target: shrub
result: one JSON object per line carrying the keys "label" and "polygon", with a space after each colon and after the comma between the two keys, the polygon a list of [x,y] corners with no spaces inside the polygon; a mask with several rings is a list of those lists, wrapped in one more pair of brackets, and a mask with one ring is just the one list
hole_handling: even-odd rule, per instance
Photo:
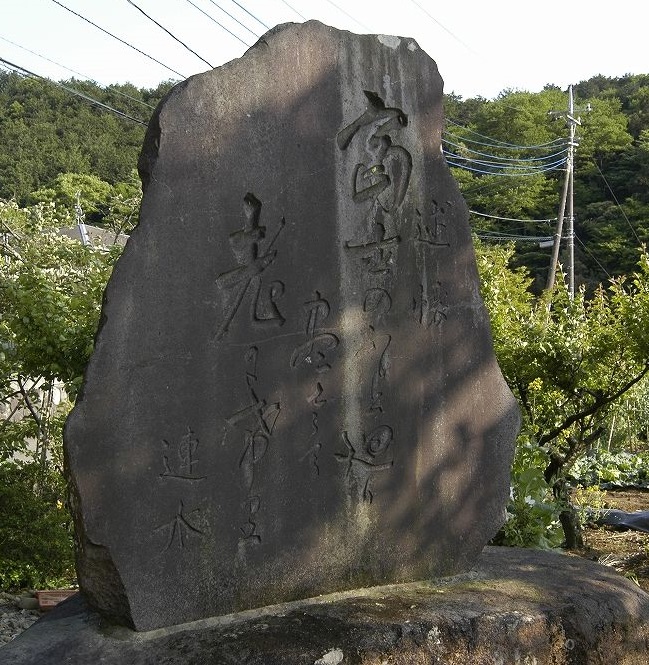
{"label": "shrub", "polygon": [[2,515],[0,522],[0,590],[9,591],[30,588],[49,588],[68,585],[74,581],[74,563],[71,518],[65,504],[65,486],[60,473],[33,463],[3,462],[0,466],[0,508]]}

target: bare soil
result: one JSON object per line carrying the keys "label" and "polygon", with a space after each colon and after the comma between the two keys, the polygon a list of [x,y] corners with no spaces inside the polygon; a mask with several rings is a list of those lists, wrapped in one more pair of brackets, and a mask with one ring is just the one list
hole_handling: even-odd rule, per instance
{"label": "bare soil", "polygon": [[[572,554],[595,560],[614,569],[637,584],[645,591],[649,592],[649,534],[632,530],[620,530],[612,527],[587,524],[583,530],[584,548],[570,551]],[[605,507],[629,512],[649,510],[649,490],[635,489],[607,490],[605,500]]]}

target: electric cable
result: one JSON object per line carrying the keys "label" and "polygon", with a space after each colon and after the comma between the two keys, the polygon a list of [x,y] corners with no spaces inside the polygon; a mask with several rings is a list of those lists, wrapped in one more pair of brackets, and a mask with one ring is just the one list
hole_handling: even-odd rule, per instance
{"label": "electric cable", "polygon": [[469,148],[464,145],[453,142],[447,139],[442,136],[442,143],[444,143],[468,152],[479,155],[492,158],[503,161],[520,162],[533,162],[545,160],[568,152],[569,147],[566,147],[561,151],[537,157],[504,157],[490,153],[487,153]]}
{"label": "electric cable", "polygon": [[544,171],[546,168],[559,163],[565,163],[566,159],[557,160],[553,162],[545,162],[541,164],[528,164],[506,163],[499,161],[480,160],[473,158],[469,158],[444,150],[444,154],[453,158],[462,160],[463,162],[485,167],[491,167],[495,169],[505,169],[513,171],[519,170],[536,171]]}
{"label": "electric cable", "polygon": [[213,68],[213,65],[197,53],[170,31],[149,15],[132,0],[126,0],[127,2],[141,13],[149,20],[180,44],[187,50],[194,55],[211,68]]}
{"label": "electric cable", "polygon": [[209,1],[238,24],[253,35],[255,38],[259,38],[259,35],[250,29],[244,24],[222,7],[214,0],[209,0]]}
{"label": "electric cable", "polygon": [[468,50],[474,54],[474,55],[478,56],[480,55],[476,52],[456,35],[439,21],[433,17],[430,13],[415,0],[411,0],[411,2],[430,18],[434,22],[445,31],[452,37]]}
{"label": "electric cable", "polygon": [[585,252],[590,256],[593,260],[606,275],[610,279],[612,279],[612,276],[587,247],[581,239],[575,233],[574,236],[580,244]]}
{"label": "electric cable", "polygon": [[309,20],[305,17],[297,10],[285,0],[281,1],[301,18],[305,21]]}
{"label": "electric cable", "polygon": [[[561,159],[543,166],[535,167],[482,163],[478,160],[467,160],[460,156],[450,152],[443,150],[443,153],[449,165],[469,171],[486,175],[503,176],[521,176],[534,175],[558,169],[567,162],[567,159]],[[467,162],[487,167],[494,166],[492,170],[487,170],[468,166]],[[460,162],[453,161],[454,159],[461,160]]]}
{"label": "electric cable", "polygon": [[[100,84],[89,76],[69,68],[49,58],[16,43],[0,35],[0,39],[26,51],[63,69],[79,76],[83,79],[85,79],[99,86]],[[144,101],[127,94],[114,88],[111,88],[111,92],[147,107],[155,111],[155,106],[151,105]]]}
{"label": "electric cable", "polygon": [[148,54],[124,40],[111,33],[85,17],[69,8],[63,4],[58,0],[51,0],[57,5],[69,12],[98,29],[104,33],[155,62],[183,79],[187,78],[187,77]]}
{"label": "electric cable", "polygon": [[504,145],[493,142],[480,141],[464,136],[453,133],[446,130],[441,134],[454,138],[456,141],[461,141],[463,145],[469,144],[489,148],[493,148],[502,151],[514,151],[518,152],[524,150],[528,151],[545,150],[550,150],[562,145],[567,145],[567,140],[563,138],[556,139],[545,144],[535,145],[525,145],[521,144],[517,145]]}
{"label": "electric cable", "polygon": [[469,213],[483,217],[503,221],[507,221],[525,223],[552,223],[556,221],[556,218],[544,219],[522,219],[503,217],[483,213],[469,209]]}
{"label": "electric cable", "polygon": [[[503,148],[522,149],[520,148],[531,149],[544,148],[553,144],[565,142],[566,138],[558,138],[541,144],[531,145],[523,145],[506,142],[485,135],[475,131],[452,120],[447,117],[446,122],[458,127],[469,133],[484,139],[487,139],[491,142],[483,145],[497,146]],[[480,143],[464,136],[462,140],[471,141],[475,143]]]}
{"label": "electric cable", "polygon": [[[206,12],[195,4],[192,0],[185,0],[190,4],[220,27],[247,47],[251,46],[235,34]],[[129,2],[131,0],[126,0]]]}
{"label": "electric cable", "polygon": [[27,69],[1,58],[0,62],[12,69],[17,75],[27,76],[48,82],[58,87],[95,105],[111,112],[125,119],[127,119],[147,127],[148,123],[133,117],[108,105],[65,85],[52,80],[37,74]]}
{"label": "electric cable", "polygon": [[[504,172],[493,170],[487,170],[475,168],[468,166],[464,163],[453,162],[453,158],[462,160],[463,158],[457,155],[443,151],[443,153],[449,165],[469,171],[482,174],[489,175],[510,177],[535,175],[557,169],[566,163],[567,159],[563,159],[541,168],[530,168],[525,172],[511,173],[513,172]],[[503,168],[512,169],[512,166],[501,167]]]}
{"label": "electric cable", "polygon": [[491,232],[483,230],[474,231],[476,236],[482,239],[496,240],[513,241],[525,241],[537,243],[544,242],[548,242],[552,240],[554,236],[528,236],[495,232]]}
{"label": "electric cable", "polygon": [[255,20],[263,26],[266,30],[270,30],[270,27],[253,14],[241,4],[235,0],[230,0],[235,4]]}
{"label": "electric cable", "polygon": [[366,31],[371,34],[372,30],[364,24],[358,20],[331,0],[327,0],[327,2],[339,11],[345,15]]}
{"label": "electric cable", "polygon": [[638,243],[642,246],[642,242],[618,200],[615,194],[596,161],[592,161],[595,165],[595,166],[603,180],[611,194],[615,202],[634,235]]}

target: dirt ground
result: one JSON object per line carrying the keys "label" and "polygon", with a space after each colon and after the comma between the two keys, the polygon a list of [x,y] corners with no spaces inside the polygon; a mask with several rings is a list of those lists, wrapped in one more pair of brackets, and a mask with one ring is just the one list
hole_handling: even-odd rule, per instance
{"label": "dirt ground", "polygon": [[[621,531],[612,527],[589,524],[584,529],[584,550],[572,550],[572,554],[598,561],[613,568],[636,583],[644,590],[649,592],[649,534],[631,530]],[[615,490],[607,490],[605,500],[605,507],[629,512],[649,510],[649,490],[630,489],[621,491]]]}

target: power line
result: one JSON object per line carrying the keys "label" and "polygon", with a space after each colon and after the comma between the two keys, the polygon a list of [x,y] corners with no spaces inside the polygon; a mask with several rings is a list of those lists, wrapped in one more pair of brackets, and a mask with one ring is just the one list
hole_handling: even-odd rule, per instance
{"label": "power line", "polygon": [[593,161],[599,173],[611,194],[615,202],[634,235],[639,244],[643,244],[639,237],[624,210],[620,204],[616,196],[606,178],[596,162],[597,161]]}
{"label": "power line", "polygon": [[470,158],[445,150],[444,153],[449,158],[461,160],[465,164],[473,164],[481,167],[490,168],[493,170],[486,173],[494,172],[496,170],[507,170],[512,172],[521,171],[536,172],[540,171],[542,172],[556,165],[565,163],[565,157],[554,161],[544,162],[540,164],[525,164],[523,159],[519,161],[522,163],[510,163],[503,161],[498,161],[482,160],[474,158]]}
{"label": "power line", "polygon": [[255,37],[255,38],[259,38],[258,34],[248,28],[245,24],[240,21],[234,16],[228,12],[222,7],[214,0],[208,0],[224,13]]}
{"label": "power line", "polygon": [[242,43],[247,47],[251,46],[240,38],[234,33],[232,32],[209,14],[199,7],[191,0],[186,1],[207,17],[232,36]]}
{"label": "power line", "polygon": [[104,33],[155,62],[183,79],[187,78],[187,77],[136,47],[106,30],[85,17],[62,4],[59,0],[51,0],[57,5],[69,12],[98,29]]}
{"label": "power line", "polygon": [[[542,167],[518,167],[506,165],[498,165],[503,169],[509,169],[510,173],[496,170],[486,170],[472,167],[467,165],[466,162],[473,163],[483,166],[489,166],[489,164],[482,164],[477,160],[468,160],[456,154],[444,150],[443,153],[449,165],[469,171],[486,175],[501,176],[506,177],[529,176],[535,175],[558,169],[566,163],[567,159],[562,159]],[[517,168],[527,168],[527,171],[512,172],[510,171]],[[457,162],[453,161],[454,158],[461,160],[466,163]]]}
{"label": "power line", "polygon": [[[463,144],[450,141],[442,136],[442,142],[464,151],[478,155],[492,158],[501,162],[536,162],[549,159],[568,152],[568,147],[558,152],[553,153],[536,157],[505,157],[472,149],[467,147]],[[457,138],[454,135],[453,138]]]}
{"label": "power line", "polygon": [[575,237],[582,247],[583,249],[593,260],[606,275],[611,280],[612,276],[594,255],[586,246],[582,240],[575,234]]}
{"label": "power line", "polygon": [[487,214],[475,211],[470,209],[469,212],[472,214],[487,218],[494,219],[502,221],[507,221],[523,223],[551,223],[557,220],[556,218],[548,219],[519,219],[513,218],[503,217],[492,215]]}
{"label": "power line", "polygon": [[297,10],[285,0],[281,1],[301,18],[305,21],[309,20],[305,17]]}
{"label": "power line", "polygon": [[413,4],[417,7],[425,14],[435,23],[445,31],[463,46],[475,55],[479,55],[456,35],[439,21],[435,18],[423,7],[415,0],[411,0],[412,4]]}
{"label": "power line", "polygon": [[[89,76],[71,69],[49,58],[16,43],[0,35],[0,39],[45,60],[81,77],[82,79],[86,79],[99,86],[98,82],[94,80]],[[154,106],[147,103],[140,99],[131,96],[119,90],[112,88],[111,91],[118,95],[140,104],[149,108],[155,110]]]}
{"label": "power line", "polygon": [[528,149],[540,149],[554,144],[567,142],[565,138],[557,138],[541,144],[531,145],[523,145],[506,142],[488,136],[475,131],[452,120],[447,118],[446,122],[458,127],[471,134],[487,140],[490,142],[488,143],[482,143],[463,136],[462,140],[468,141],[479,144],[495,147],[500,147],[504,149],[519,149],[523,148]]}
{"label": "power line", "polygon": [[495,232],[491,232],[482,230],[480,231],[474,231],[475,235],[481,239],[498,240],[510,242],[513,241],[521,242],[525,241],[537,243],[552,241],[552,236],[528,236]]}
{"label": "power line", "polygon": [[24,76],[28,76],[48,82],[60,88],[93,104],[109,111],[125,119],[127,119],[147,127],[147,123],[131,116],[108,105],[63,84],[54,81],[48,78],[37,74],[27,69],[1,58],[0,62],[7,66],[17,74]]}
{"label": "power line", "polygon": [[349,18],[369,33],[373,31],[364,24],[356,19],[350,14],[335,3],[331,0],[327,0],[327,2]]}
{"label": "power line", "polygon": [[245,7],[235,0],[230,0],[239,7],[250,16],[259,23],[267,30],[270,30],[270,26],[269,26],[262,21],[256,16],[249,11]]}
{"label": "power line", "polygon": [[158,22],[149,15],[142,9],[132,0],[126,0],[128,3],[140,12],[149,20],[180,44],[187,50],[198,58],[206,64],[211,68],[214,66],[197,53],[186,44]]}

